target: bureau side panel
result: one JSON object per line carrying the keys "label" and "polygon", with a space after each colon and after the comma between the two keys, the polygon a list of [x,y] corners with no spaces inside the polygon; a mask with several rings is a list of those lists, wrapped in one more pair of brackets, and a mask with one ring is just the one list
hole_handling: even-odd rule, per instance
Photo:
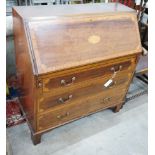
{"label": "bureau side panel", "polygon": [[26,116],[26,118],[32,130],[34,131],[36,130],[35,117],[35,113],[36,95],[36,83],[35,85],[36,78],[33,73],[34,73],[33,64],[31,59],[31,55],[29,50],[28,41],[26,34],[26,31],[24,27],[24,23],[22,19],[14,9],[13,10],[13,21],[14,39],[15,49],[16,61],[16,65],[17,75],[19,76],[21,87],[21,95],[20,99],[21,103],[21,106]]}

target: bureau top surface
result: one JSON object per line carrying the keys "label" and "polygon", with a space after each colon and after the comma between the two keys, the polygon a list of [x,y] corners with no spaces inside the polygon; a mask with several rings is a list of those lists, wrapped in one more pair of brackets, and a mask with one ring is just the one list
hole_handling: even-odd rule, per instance
{"label": "bureau top surface", "polygon": [[114,12],[114,13],[121,12],[134,12],[136,11],[119,3],[97,3],[93,4],[84,4],[66,5],[58,5],[40,6],[32,6],[26,7],[28,6],[21,6],[19,7],[17,6],[13,8],[19,13],[21,17],[25,19],[28,18],[35,18],[40,17],[38,18],[44,17],[59,16],[70,15],[87,14],[105,13]]}
{"label": "bureau top surface", "polygon": [[[33,57],[36,69],[36,74],[46,74],[52,72],[89,64],[98,62],[110,59],[129,55],[141,52],[141,47],[136,15],[133,10],[120,4],[111,3],[109,4],[100,4],[68,5],[50,6],[44,7],[40,6],[30,7],[15,7],[14,10],[21,16],[25,19],[27,18],[29,20],[25,20],[25,31],[29,39],[27,39],[29,44],[31,56]],[[41,18],[39,17],[49,16],[49,18]],[[30,17],[38,17],[40,18],[32,18]],[[122,13],[115,13],[120,11]]]}

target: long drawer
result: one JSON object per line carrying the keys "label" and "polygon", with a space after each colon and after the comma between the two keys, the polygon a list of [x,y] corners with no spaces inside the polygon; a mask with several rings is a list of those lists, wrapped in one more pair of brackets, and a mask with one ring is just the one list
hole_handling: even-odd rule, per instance
{"label": "long drawer", "polygon": [[43,93],[52,93],[52,90],[57,91],[68,90],[69,88],[73,88],[79,84],[80,85],[85,83],[83,82],[87,83],[87,81],[100,77],[105,77],[109,75],[111,75],[115,72],[117,72],[117,74],[121,74],[121,72],[125,71],[129,70],[128,71],[132,70],[132,69],[135,64],[134,58],[130,59],[123,60],[119,60],[109,63],[111,64],[106,64],[92,68],[84,69],[83,72],[81,68],[79,71],[71,72],[69,72],[64,75],[59,75],[52,77],[50,77],[43,79]]}
{"label": "long drawer", "polygon": [[91,82],[81,88],[77,89],[73,89],[69,90],[66,92],[59,92],[58,94],[54,95],[47,95],[45,94],[41,97],[40,98],[38,104],[38,112],[45,112],[50,110],[55,107],[60,106],[64,106],[69,104],[73,102],[79,102],[77,101],[84,99],[82,98],[87,98],[92,95],[102,92],[106,92],[109,89],[116,89],[116,88],[121,86],[124,88],[126,88],[131,77],[131,73],[124,72],[124,73],[114,78],[112,83],[107,86],[104,85],[110,80],[111,76],[107,76],[106,78],[98,78],[98,79]]}
{"label": "long drawer", "polygon": [[[118,104],[122,103],[125,92],[125,89],[119,87],[116,92],[116,89],[113,89],[113,91],[108,91],[100,93],[97,94],[97,95],[86,98],[82,100],[77,103],[68,104],[67,106],[61,107],[53,110],[45,114],[38,116],[37,127],[38,131],[43,130],[50,128],[54,128],[55,127],[66,123],[79,118],[85,116],[89,114],[109,107],[113,107],[117,105]],[[116,94],[117,91],[118,93],[120,89],[123,89],[119,92],[121,92],[121,94]]]}

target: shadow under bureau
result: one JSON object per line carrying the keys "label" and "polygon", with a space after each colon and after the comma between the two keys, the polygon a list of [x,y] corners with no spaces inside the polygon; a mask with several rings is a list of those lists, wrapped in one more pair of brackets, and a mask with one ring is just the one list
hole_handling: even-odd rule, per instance
{"label": "shadow under bureau", "polygon": [[116,112],[120,111],[135,70],[136,65],[142,50],[139,35],[136,12],[129,8],[118,3],[110,3],[108,4],[89,4],[69,5],[45,6],[13,7],[13,14],[14,36],[17,74],[20,80],[22,96],[20,97],[22,110],[23,110],[30,128],[34,145],[40,142],[42,133],[54,128],[107,108],[112,108]]}

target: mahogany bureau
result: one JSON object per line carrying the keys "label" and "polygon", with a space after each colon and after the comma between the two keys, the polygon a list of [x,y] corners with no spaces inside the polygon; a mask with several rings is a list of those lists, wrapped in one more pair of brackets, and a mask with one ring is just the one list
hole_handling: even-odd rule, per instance
{"label": "mahogany bureau", "polygon": [[34,144],[40,143],[41,135],[45,132],[64,124],[107,108],[112,108],[116,112],[120,111],[135,70],[136,65],[142,50],[140,40],[136,12],[129,8],[118,3],[99,4],[58,5],[56,6],[46,6],[14,7],[13,12],[14,36],[17,74],[20,79],[22,96],[20,97],[21,105],[31,131],[31,136]]}

